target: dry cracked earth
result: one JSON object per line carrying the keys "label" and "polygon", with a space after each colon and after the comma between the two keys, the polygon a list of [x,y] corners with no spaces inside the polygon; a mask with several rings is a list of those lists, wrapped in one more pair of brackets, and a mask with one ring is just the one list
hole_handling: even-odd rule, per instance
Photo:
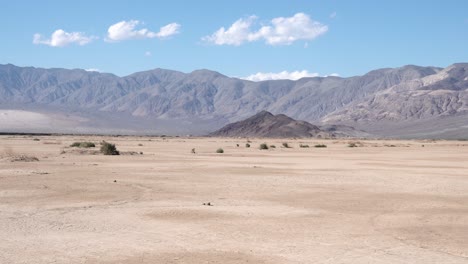
{"label": "dry cracked earth", "polygon": [[[0,263],[266,263],[468,263],[468,141],[360,141],[355,148],[348,147],[350,140],[311,140],[251,139],[251,148],[245,148],[246,139],[70,136],[0,136]],[[103,140],[115,143],[123,156],[104,156],[88,150],[67,147],[75,141],[91,141],[97,144]],[[277,147],[261,151],[258,146],[265,141]],[[315,144],[326,144],[327,148],[314,148]],[[224,148],[224,154],[215,153],[218,148]],[[281,147],[286,140],[292,148]],[[308,144],[311,148],[300,148],[299,144]]]}

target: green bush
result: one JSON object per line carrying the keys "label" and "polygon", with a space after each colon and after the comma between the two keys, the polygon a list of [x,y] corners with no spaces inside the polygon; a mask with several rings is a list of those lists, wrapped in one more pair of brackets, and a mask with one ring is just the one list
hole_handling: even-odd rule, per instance
{"label": "green bush", "polygon": [[259,146],[260,150],[268,150],[269,149],[267,144],[265,143],[260,144],[260,148]]}
{"label": "green bush", "polygon": [[291,148],[287,142],[283,142],[282,145],[284,148]]}
{"label": "green bush", "polygon": [[218,148],[216,151],[216,153],[224,153],[224,150],[222,148]]}
{"label": "green bush", "polygon": [[250,148],[250,144],[248,143],[246,143],[245,146],[246,148]]}
{"label": "green bush", "polygon": [[113,144],[103,141],[101,144],[100,152],[104,154],[105,155],[118,155],[120,154],[118,150],[116,149],[115,144]]}
{"label": "green bush", "polygon": [[91,142],[74,142],[74,143],[69,146],[71,147],[88,148],[95,147],[95,144]]}
{"label": "green bush", "polygon": [[313,147],[318,148],[325,148],[328,146],[324,144],[318,144]]}
{"label": "green bush", "polygon": [[300,144],[299,147],[302,148],[309,148],[309,145],[305,144]]}

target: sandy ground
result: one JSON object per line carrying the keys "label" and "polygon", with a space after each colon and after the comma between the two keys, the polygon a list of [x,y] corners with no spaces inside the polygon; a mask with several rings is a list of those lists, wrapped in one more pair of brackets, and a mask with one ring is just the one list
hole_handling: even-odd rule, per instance
{"label": "sandy ground", "polygon": [[[266,140],[277,147],[266,151],[257,149],[265,140],[252,140],[252,148],[245,148],[246,139],[205,139],[122,137],[50,137],[0,136],[0,263],[299,263],[468,263],[468,141],[361,141],[362,146],[349,149],[347,140],[287,140],[292,148],[282,148],[280,143],[286,140]],[[66,147],[75,141],[92,141],[96,143],[104,139],[114,143],[120,151],[142,151],[143,155],[104,156],[81,153]],[[20,154],[37,157],[39,162],[10,161]],[[326,144],[328,148],[313,148],[318,143]],[[219,146],[225,150],[224,154],[214,153]],[[309,144],[312,148],[299,148],[300,143]],[[197,154],[190,153],[193,147]],[[202,205],[209,202],[212,206]]]}

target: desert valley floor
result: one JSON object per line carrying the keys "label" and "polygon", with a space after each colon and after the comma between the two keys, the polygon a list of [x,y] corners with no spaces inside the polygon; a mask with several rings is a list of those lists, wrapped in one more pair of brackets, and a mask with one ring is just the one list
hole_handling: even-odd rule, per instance
{"label": "desert valley floor", "polygon": [[[315,140],[251,139],[251,148],[245,148],[246,139],[70,136],[0,136],[0,263],[468,263],[468,141],[359,141],[356,148],[347,147],[351,140]],[[67,147],[75,141],[91,141],[97,143],[103,140],[114,143],[123,155],[117,156],[94,155],[87,151]],[[263,142],[276,145],[275,149],[261,150],[257,147]],[[26,157],[37,157],[38,161],[24,162]],[[315,144],[326,144],[328,148],[314,148]],[[288,142],[292,148],[282,148],[282,142]],[[311,148],[300,148],[298,144],[308,144]],[[224,148],[224,154],[215,153],[218,148]],[[193,147],[197,154],[190,153]]]}

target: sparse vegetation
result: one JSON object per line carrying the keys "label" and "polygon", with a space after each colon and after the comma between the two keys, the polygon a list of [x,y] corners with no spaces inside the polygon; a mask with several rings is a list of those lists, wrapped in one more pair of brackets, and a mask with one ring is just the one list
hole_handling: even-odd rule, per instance
{"label": "sparse vegetation", "polygon": [[262,150],[268,150],[269,148],[267,144],[266,143],[262,143],[262,145],[261,143],[259,149]]}
{"label": "sparse vegetation", "polygon": [[239,144],[236,144],[237,147],[239,147]]}
{"label": "sparse vegetation", "polygon": [[246,148],[250,148],[250,144],[248,143],[246,143],[245,146]]}
{"label": "sparse vegetation", "polygon": [[88,148],[96,147],[95,146],[95,144],[91,142],[75,142],[69,146],[71,147]]}
{"label": "sparse vegetation", "polygon": [[54,141],[56,142],[52,141],[43,141],[43,144],[48,145],[60,145],[63,144],[59,141]]}
{"label": "sparse vegetation", "polygon": [[139,143],[138,146],[143,146],[143,144]]}
{"label": "sparse vegetation", "polygon": [[33,141],[40,141],[40,139],[38,138],[34,138]]}
{"label": "sparse vegetation", "polygon": [[291,148],[291,147],[287,142],[283,142],[282,145],[284,148]]}
{"label": "sparse vegetation", "polygon": [[105,155],[120,155],[120,153],[116,148],[115,144],[112,144],[105,141],[104,140],[101,144],[100,152]]}
{"label": "sparse vegetation", "polygon": [[276,148],[276,146],[275,145],[271,145],[268,147],[272,148]]}
{"label": "sparse vegetation", "polygon": [[328,146],[324,144],[317,144],[313,147],[318,148],[325,148]]}
{"label": "sparse vegetation", "polygon": [[216,151],[216,153],[224,153],[224,150],[222,148],[218,148]]}
{"label": "sparse vegetation", "polygon": [[10,157],[10,161],[13,162],[32,162],[39,161],[39,159],[38,158],[34,156],[30,156],[23,154],[19,155],[18,155]]}
{"label": "sparse vegetation", "polygon": [[192,148],[191,152],[192,154],[196,154],[196,152],[195,148]]}
{"label": "sparse vegetation", "polygon": [[8,160],[11,162],[32,162],[39,161],[39,159],[37,157],[28,155],[26,154],[18,154],[14,152],[11,148],[7,147],[4,149],[4,153],[0,154],[0,159],[3,159]]}
{"label": "sparse vegetation", "polygon": [[349,143],[348,146],[348,147],[355,148],[353,147],[358,147],[358,145],[356,143],[352,142],[353,143]]}
{"label": "sparse vegetation", "polygon": [[302,148],[309,148],[309,145],[305,144],[300,144],[299,147]]}

